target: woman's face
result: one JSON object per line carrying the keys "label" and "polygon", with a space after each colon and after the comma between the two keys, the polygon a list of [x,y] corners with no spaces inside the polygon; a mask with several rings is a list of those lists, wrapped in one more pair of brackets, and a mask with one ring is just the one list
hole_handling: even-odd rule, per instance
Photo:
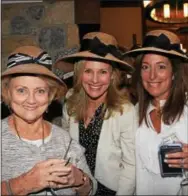
{"label": "woman's face", "polygon": [[10,99],[10,105],[14,113],[25,121],[29,122],[33,122],[42,117],[43,114],[46,110],[48,106],[49,102],[49,88],[46,82],[43,80],[37,77],[33,76],[20,76],[11,79],[9,87],[9,91],[8,91]]}
{"label": "woman's face", "polygon": [[88,96],[93,100],[101,100],[101,102],[105,100],[108,88],[109,87],[112,75],[112,66],[106,63],[94,61],[86,61],[84,65],[83,73],[81,78],[83,87]]}
{"label": "woman's face", "polygon": [[166,57],[161,55],[155,54],[145,54],[143,58],[141,68],[141,76],[143,85],[145,89],[149,94],[153,96],[155,100],[163,100],[167,99],[168,95],[169,95],[172,84],[172,76],[173,78],[172,66],[170,60]]}

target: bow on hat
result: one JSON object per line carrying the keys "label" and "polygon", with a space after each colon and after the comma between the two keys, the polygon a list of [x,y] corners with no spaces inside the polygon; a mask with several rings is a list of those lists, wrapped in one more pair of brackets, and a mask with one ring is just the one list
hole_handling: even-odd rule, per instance
{"label": "bow on hat", "polygon": [[157,37],[157,36],[150,35],[146,36],[145,40],[144,41],[143,47],[154,47],[166,50],[174,50],[180,53],[184,54],[184,53],[181,49],[180,44],[171,44],[169,39],[166,35],[162,34],[161,35]]}
{"label": "bow on hat", "polygon": [[118,48],[113,45],[106,45],[100,41],[96,36],[94,39],[84,39],[81,44],[81,48],[80,51],[88,51],[86,50],[90,51],[90,52],[100,56],[104,57],[108,54],[112,54],[114,56],[119,59],[122,59],[122,55],[121,53],[118,49]]}
{"label": "bow on hat", "polygon": [[13,67],[17,65],[26,64],[32,64],[30,63],[36,64],[34,63],[41,65],[42,65],[49,69],[50,71],[52,66],[52,61],[51,57],[46,53],[48,52],[43,52],[37,57],[33,57],[26,54],[20,53],[14,54],[9,56],[7,66],[7,68],[9,68]]}

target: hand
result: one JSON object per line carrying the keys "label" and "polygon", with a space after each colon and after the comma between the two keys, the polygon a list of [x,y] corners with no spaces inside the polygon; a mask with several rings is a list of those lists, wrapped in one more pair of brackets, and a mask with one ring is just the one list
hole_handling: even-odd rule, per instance
{"label": "hand", "polygon": [[61,188],[67,186],[67,179],[61,177],[67,175],[71,172],[71,168],[65,166],[65,160],[54,159],[51,159],[37,163],[29,172],[28,171],[24,177],[26,181],[27,179],[30,184],[31,182],[31,192],[38,191],[45,188],[49,187],[53,188]]}
{"label": "hand", "polygon": [[[70,163],[65,167],[69,168],[70,172],[68,174],[64,175],[59,172],[57,173],[56,171],[56,174],[62,178],[65,183],[66,181],[66,187],[76,187],[80,186],[84,184],[84,176],[83,171],[79,169]],[[60,188],[61,186],[61,185],[56,183],[56,189],[57,187]]]}
{"label": "hand", "polygon": [[181,168],[188,169],[188,144],[183,144],[182,152],[170,153],[168,153],[165,157],[166,163],[170,164],[169,165],[169,167]]}

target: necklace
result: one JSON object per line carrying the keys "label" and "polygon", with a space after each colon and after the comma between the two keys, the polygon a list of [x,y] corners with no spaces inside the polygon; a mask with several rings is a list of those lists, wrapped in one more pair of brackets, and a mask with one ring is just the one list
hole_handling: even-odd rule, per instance
{"label": "necklace", "polygon": [[158,118],[161,118],[162,114],[162,107],[161,109],[160,107],[156,109],[156,113]]}
{"label": "necklace", "polygon": [[[17,125],[14,118],[13,119],[13,124],[17,135],[20,141],[21,141],[26,144],[28,148],[33,152],[31,153],[35,153],[32,148],[28,145],[30,143],[26,141],[20,136],[17,126]],[[42,123],[42,145],[41,143],[40,148],[43,152],[45,150],[44,143],[44,123]],[[36,144],[35,146],[37,146]]]}
{"label": "necklace", "polygon": [[153,104],[156,108],[156,114],[158,118],[161,118],[162,114],[162,110],[163,108],[160,103],[161,102],[157,102],[153,101]]}

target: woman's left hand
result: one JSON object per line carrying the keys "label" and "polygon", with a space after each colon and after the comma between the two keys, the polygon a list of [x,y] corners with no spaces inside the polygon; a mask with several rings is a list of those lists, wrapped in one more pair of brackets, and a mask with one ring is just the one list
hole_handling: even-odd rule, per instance
{"label": "woman's left hand", "polygon": [[[67,187],[77,187],[84,184],[84,178],[82,170],[79,169],[75,166],[70,163],[66,166],[64,167],[69,168],[69,170],[70,172],[65,175],[61,175],[63,174],[60,172],[55,172],[57,176],[61,177],[64,182],[66,182],[66,184],[64,184],[64,188]],[[54,187],[52,188],[62,188],[62,186],[63,184],[58,183],[54,183]]]}
{"label": "woman's left hand", "polygon": [[68,186],[76,187],[84,184],[83,178],[84,176],[83,177],[83,172],[79,169],[73,165],[71,164],[66,167],[69,167],[71,168],[71,172],[66,176],[67,178]]}
{"label": "woman's left hand", "polygon": [[182,152],[170,153],[169,153],[165,156],[165,160],[167,160],[164,162],[168,163],[169,167],[181,168],[188,169],[188,144],[183,144]]}

